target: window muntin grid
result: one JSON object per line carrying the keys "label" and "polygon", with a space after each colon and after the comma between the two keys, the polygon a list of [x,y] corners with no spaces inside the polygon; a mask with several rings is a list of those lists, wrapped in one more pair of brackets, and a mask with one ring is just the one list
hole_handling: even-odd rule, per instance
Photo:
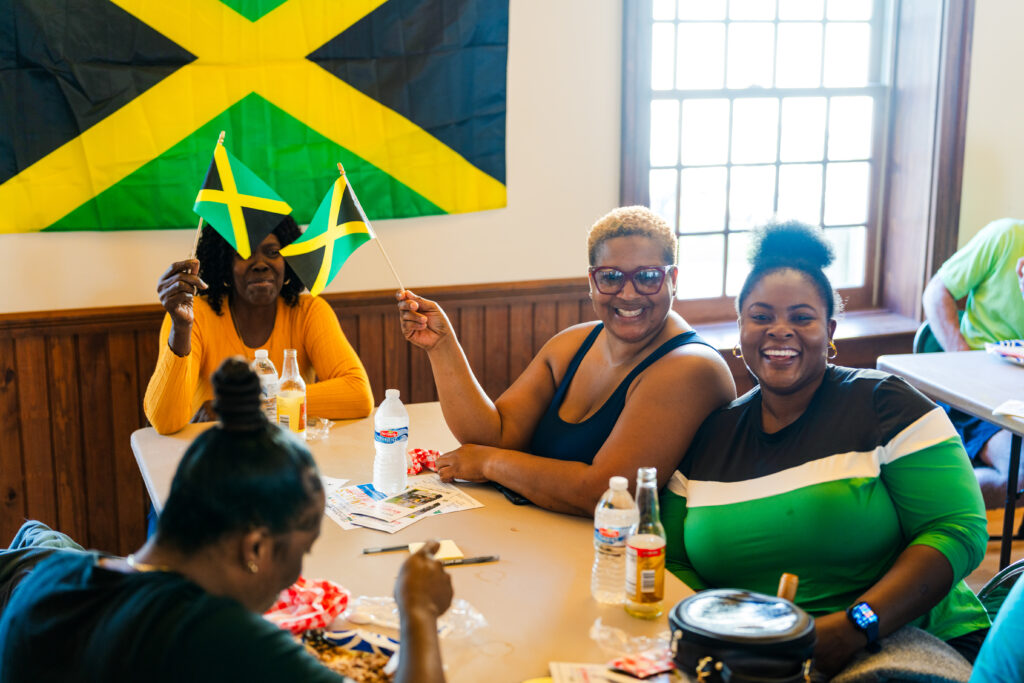
{"label": "window muntin grid", "polygon": [[749,268],[746,259],[749,230],[773,218],[795,218],[824,228],[838,255],[829,273],[836,287],[855,288],[867,286],[881,148],[879,132],[887,89],[882,85],[883,1],[874,0],[653,0],[649,195],[652,208],[670,221],[680,237],[680,299],[735,296]]}

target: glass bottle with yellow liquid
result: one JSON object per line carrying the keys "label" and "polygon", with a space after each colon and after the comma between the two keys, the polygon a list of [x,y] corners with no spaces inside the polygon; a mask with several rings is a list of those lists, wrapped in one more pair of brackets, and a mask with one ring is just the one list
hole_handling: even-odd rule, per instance
{"label": "glass bottle with yellow liquid", "polygon": [[299,371],[297,362],[296,349],[284,349],[284,363],[277,398],[277,421],[283,427],[287,428],[297,436],[304,439],[306,432],[306,385]]}
{"label": "glass bottle with yellow liquid", "polygon": [[663,612],[666,535],[660,519],[656,472],[656,467],[638,469],[636,492],[636,500],[639,511],[639,520],[630,530],[627,536],[626,547],[625,609],[632,616],[653,620]]}

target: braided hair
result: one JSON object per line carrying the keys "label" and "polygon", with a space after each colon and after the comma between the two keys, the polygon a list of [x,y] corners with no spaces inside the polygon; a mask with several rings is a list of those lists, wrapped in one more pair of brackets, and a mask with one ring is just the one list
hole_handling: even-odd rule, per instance
{"label": "braided hair", "polygon": [[[236,252],[226,240],[210,225],[204,224],[195,255],[200,262],[199,277],[208,284],[208,289],[203,293],[214,312],[221,316],[222,301],[226,296],[230,305],[233,294],[233,263]],[[288,305],[293,307],[297,305],[304,285],[286,261],[285,266],[285,283],[282,287],[280,294]],[[291,214],[285,216],[273,231],[282,247],[292,244],[302,233]]]}
{"label": "braided hair", "polygon": [[187,449],[174,475],[169,496],[158,521],[159,540],[187,554],[205,547],[226,535],[265,526],[275,535],[306,527],[315,492],[323,490],[316,465],[306,446],[266,420],[260,409],[258,378],[244,359],[237,357],[225,360],[213,375],[214,404],[220,423],[201,434]]}
{"label": "braided hair", "polygon": [[827,318],[831,319],[843,310],[842,300],[831,284],[823,270],[834,261],[835,255],[832,246],[825,238],[822,230],[797,221],[789,221],[780,223],[771,223],[753,232],[749,259],[752,267],[736,300],[737,312],[742,311],[743,305],[753,288],[768,274],[785,269],[791,269],[803,273],[814,285],[826,306]]}

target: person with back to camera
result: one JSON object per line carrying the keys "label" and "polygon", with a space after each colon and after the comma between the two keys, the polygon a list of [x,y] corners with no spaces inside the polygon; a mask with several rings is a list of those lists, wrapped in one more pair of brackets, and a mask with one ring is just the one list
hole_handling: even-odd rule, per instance
{"label": "person with back to camera", "polygon": [[[1013,339],[1024,339],[1024,221],[1005,218],[988,224],[963,247],[947,260],[929,282],[923,294],[923,308],[932,332],[945,351],[983,350],[985,343]],[[975,474],[988,508],[1000,508],[1006,497],[1010,459],[1011,433],[995,425],[948,406],[944,406],[964,442],[968,454],[975,466]],[[966,298],[966,306],[961,318],[957,309],[957,300]],[[1024,466],[1018,480],[1024,482]]]}
{"label": "person with back to camera", "polygon": [[[900,378],[874,370],[838,367],[827,362],[837,354],[833,340],[840,302],[823,270],[834,257],[820,230],[794,222],[767,226],[754,240],[751,270],[737,299],[740,354],[759,386],[707,418],[662,496],[662,519],[667,535],[667,567],[693,589],[738,588],[773,594],[783,571],[800,576],[796,603],[814,617],[818,640],[814,655],[819,670],[832,675],[871,640],[913,623],[948,643],[972,661],[990,623],[983,607],[962,579],[980,563],[987,543],[986,517],[963,446],[944,412]],[[877,633],[857,628],[847,609],[867,614],[864,603],[877,615]]]}
{"label": "person with back to camera", "polygon": [[244,260],[210,225],[203,228],[195,259],[173,263],[159,280],[158,293],[166,314],[161,328],[158,361],[146,391],[144,406],[147,419],[160,434],[174,433],[189,423],[214,419],[209,410],[212,394],[208,378],[224,358],[237,354],[252,361],[256,349],[265,348],[280,374],[285,348],[295,348],[299,369],[307,384],[307,413],[331,419],[362,418],[372,411],[373,401],[366,370],[342,331],[336,315],[324,299],[301,293],[304,287],[279,252],[302,234],[290,214]]}
{"label": "person with back to camera", "polygon": [[[137,553],[121,559],[96,552],[56,551],[19,583],[0,619],[0,679],[7,683],[61,681],[247,681],[347,681],[318,663],[288,634],[260,616],[301,573],[303,558],[319,536],[325,498],[316,464],[304,444],[266,421],[259,408],[259,381],[242,358],[226,360],[214,376],[215,410],[221,422],[203,433],[188,447],[176,471],[157,532]],[[433,541],[405,561],[394,586],[401,619],[401,657],[396,682],[444,681],[435,622],[453,598],[450,579],[433,555],[439,545]]]}
{"label": "person with back to camera", "polygon": [[493,403],[477,381],[441,307],[406,290],[398,294],[403,334],[411,343],[427,351],[446,423],[463,446],[438,458],[439,473],[444,480],[494,481],[524,496],[540,507],[589,517],[613,474],[633,478],[639,466],[656,466],[663,486],[705,415],[735,397],[735,386],[727,365],[715,349],[705,344],[673,309],[676,276],[676,238],[667,223],[644,206],[615,209],[595,223],[588,235],[590,294],[599,321],[571,326],[548,341],[513,384]]}

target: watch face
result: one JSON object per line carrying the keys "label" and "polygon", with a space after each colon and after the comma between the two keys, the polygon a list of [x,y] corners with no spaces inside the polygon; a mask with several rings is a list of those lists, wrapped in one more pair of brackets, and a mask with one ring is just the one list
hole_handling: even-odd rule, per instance
{"label": "watch face", "polygon": [[861,628],[865,628],[878,622],[878,618],[876,614],[867,603],[859,603],[851,608],[850,613],[856,624]]}

